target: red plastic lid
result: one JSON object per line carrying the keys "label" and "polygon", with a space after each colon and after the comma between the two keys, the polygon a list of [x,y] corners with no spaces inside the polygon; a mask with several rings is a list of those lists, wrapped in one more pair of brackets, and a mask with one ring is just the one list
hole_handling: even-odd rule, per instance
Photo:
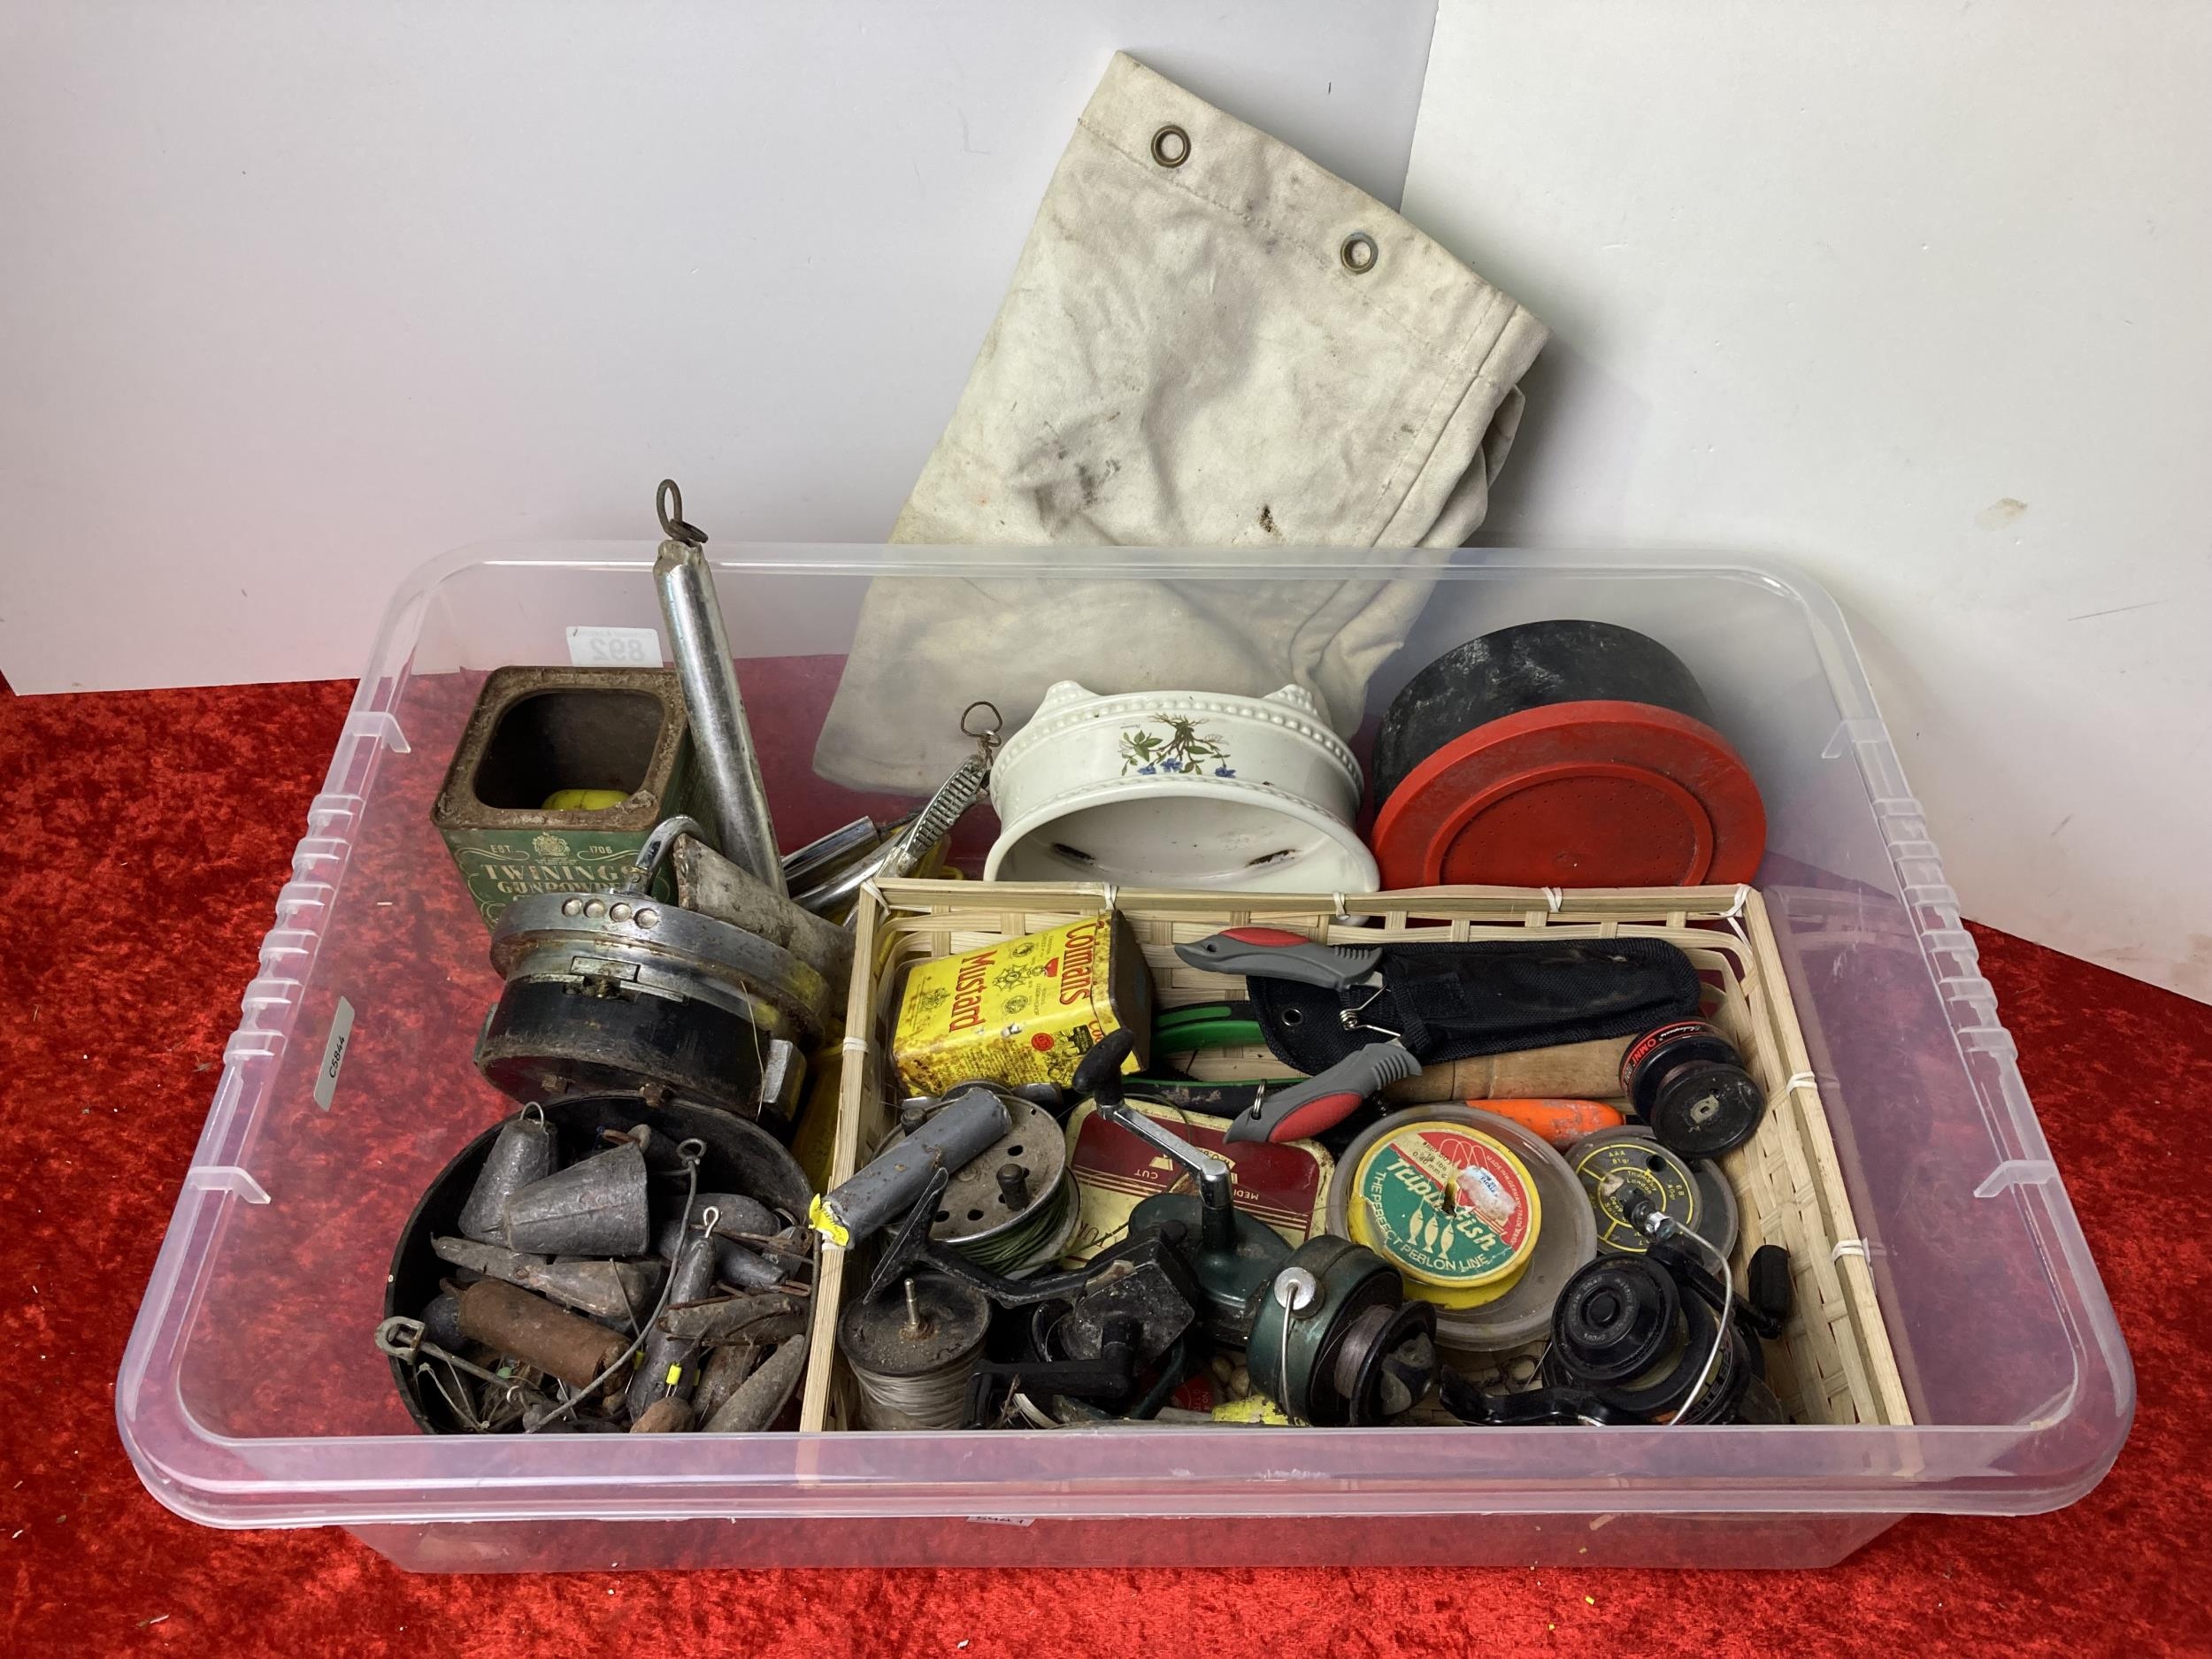
{"label": "red plastic lid", "polygon": [[1409,772],[1379,810],[1372,840],[1386,888],[1447,885],[1549,887],[1647,887],[1747,883],[1763,857],[1767,825],[1760,794],[1744,762],[1720,734],[1699,721],[1655,705],[1622,701],[1581,701],[1554,704],[1489,721],[1441,748]]}

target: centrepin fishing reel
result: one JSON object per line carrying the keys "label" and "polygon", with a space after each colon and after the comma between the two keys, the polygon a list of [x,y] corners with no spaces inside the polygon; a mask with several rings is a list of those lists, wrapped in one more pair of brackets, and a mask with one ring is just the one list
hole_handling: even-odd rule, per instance
{"label": "centrepin fishing reel", "polygon": [[475,1063],[495,1087],[521,1101],[623,1090],[729,1110],[784,1130],[795,1110],[806,1053],[828,1026],[850,955],[850,936],[772,894],[758,904],[785,922],[783,941],[652,895],[652,879],[681,835],[702,833],[692,819],[665,819],[648,838],[626,883],[605,890],[530,895],[510,904],[494,930],[490,956],[507,983],[480,1035]]}
{"label": "centrepin fishing reel", "polygon": [[[1544,1424],[1771,1424],[1784,1421],[1781,1407],[1767,1384],[1761,1340],[1779,1337],[1790,1306],[1788,1253],[1778,1245],[1764,1246],[1750,1258],[1746,1296],[1738,1298],[1726,1260],[1625,1183],[1609,1196],[1652,1242],[1642,1256],[1603,1255],[1571,1278],[1554,1309],[1550,1344],[1539,1368],[1537,1387],[1517,1393],[1487,1393],[1462,1377],[1447,1371],[1440,1390],[1444,1407],[1464,1422],[1500,1427]],[[1717,1279],[1700,1257],[1708,1253],[1720,1264]]]}

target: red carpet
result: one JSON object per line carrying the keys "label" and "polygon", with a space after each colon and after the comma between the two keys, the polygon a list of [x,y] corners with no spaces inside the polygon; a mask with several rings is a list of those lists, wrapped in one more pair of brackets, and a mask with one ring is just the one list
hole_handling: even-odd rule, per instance
{"label": "red carpet", "polygon": [[12,1385],[0,1453],[0,1555],[9,1583],[0,1653],[442,1654],[844,1655],[886,1651],[949,1655],[1587,1653],[2212,1652],[2212,1580],[2200,1557],[2212,1440],[2206,1358],[2212,1239],[2201,1163],[2178,1132],[2212,1097],[2212,1010],[1986,930],[1978,935],[2032,1092],[2115,1302],[2140,1376],[2133,1437],[2103,1486],[2070,1510],[2018,1520],[1907,1519],[1839,1569],[1802,1574],[1337,1570],[1320,1571],[847,1571],[414,1578],[339,1532],[219,1533],[182,1522],[146,1496],[117,1442],[112,1385],[126,1337],[219,1072],[221,1048],[351,691],[344,684],[21,700],[0,691],[0,832],[4,832],[8,948],[0,953],[1,1327]]}

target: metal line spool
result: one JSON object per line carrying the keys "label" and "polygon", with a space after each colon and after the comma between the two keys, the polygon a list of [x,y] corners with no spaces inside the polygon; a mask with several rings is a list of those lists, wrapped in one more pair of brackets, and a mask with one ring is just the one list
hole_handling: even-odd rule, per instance
{"label": "metal line spool", "polygon": [[1663,1213],[1708,1240],[1724,1257],[1733,1249],[1740,1223],[1736,1197],[1724,1175],[1709,1160],[1684,1160],[1658,1142],[1649,1127],[1632,1124],[1582,1137],[1564,1155],[1590,1198],[1599,1229],[1599,1248],[1609,1254],[1644,1254],[1648,1241],[1624,1216],[1617,1203],[1596,1190],[1607,1176],[1617,1175],[1636,1187]]}
{"label": "metal line spool", "polygon": [[969,1377],[982,1349],[992,1311],[987,1296],[939,1271],[922,1271],[910,1275],[899,1289],[848,1303],[838,1320],[837,1342],[860,1393],[860,1425],[870,1430],[948,1429],[959,1426],[964,1412]]}
{"label": "metal line spool", "polygon": [[[978,1083],[998,1095],[1006,1107],[1010,1126],[998,1141],[951,1174],[929,1233],[932,1240],[953,1248],[981,1267],[1010,1276],[1020,1276],[1058,1257],[1080,1220],[1072,1180],[1069,1178],[1066,1133],[1050,1113],[1018,1094]],[[904,1141],[902,1133],[885,1142],[887,1152]]]}

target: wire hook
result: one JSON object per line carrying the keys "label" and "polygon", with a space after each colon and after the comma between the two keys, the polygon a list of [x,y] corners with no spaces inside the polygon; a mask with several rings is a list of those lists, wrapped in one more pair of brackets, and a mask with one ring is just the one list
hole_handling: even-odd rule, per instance
{"label": "wire hook", "polygon": [[[1003,726],[1003,717],[995,704],[987,700],[977,700],[964,708],[960,719],[960,729],[964,734],[988,742],[995,742]],[[989,724],[972,727],[970,723],[978,710],[987,710],[989,713]]]}
{"label": "wire hook", "polygon": [[657,516],[664,536],[694,547],[703,546],[709,539],[705,534],[684,520],[682,499],[680,488],[672,479],[664,479],[658,485],[656,494]]}

